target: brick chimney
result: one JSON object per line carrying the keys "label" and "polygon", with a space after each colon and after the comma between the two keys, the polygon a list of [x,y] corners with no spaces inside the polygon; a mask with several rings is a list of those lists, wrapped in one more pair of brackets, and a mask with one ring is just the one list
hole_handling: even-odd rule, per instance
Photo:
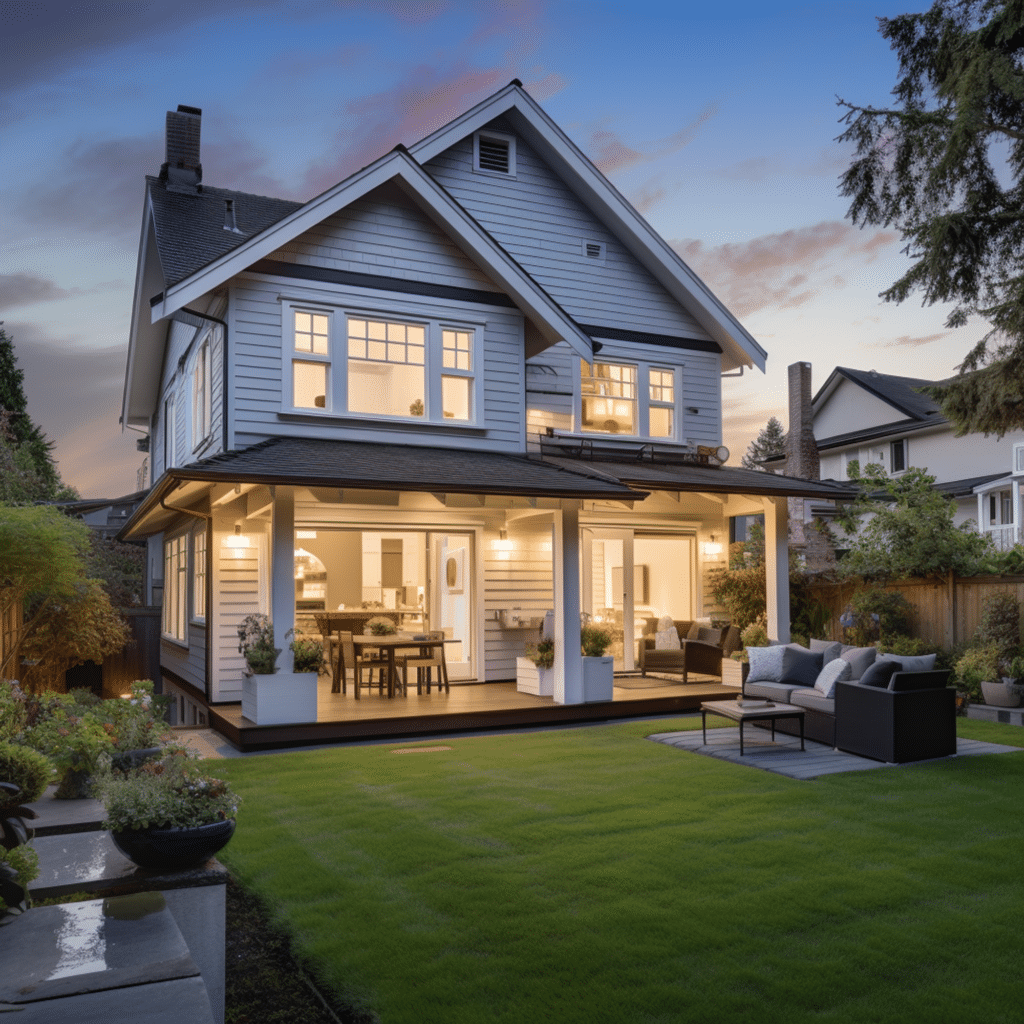
{"label": "brick chimney", "polygon": [[166,157],[159,176],[165,182],[168,191],[189,194],[198,194],[202,177],[202,168],[200,160],[200,143],[201,109],[180,104],[175,112],[166,112]]}
{"label": "brick chimney", "polygon": [[786,440],[786,475],[813,480],[820,479],[820,462],[813,429],[811,380],[812,364],[808,362],[798,362],[788,366],[789,428]]}

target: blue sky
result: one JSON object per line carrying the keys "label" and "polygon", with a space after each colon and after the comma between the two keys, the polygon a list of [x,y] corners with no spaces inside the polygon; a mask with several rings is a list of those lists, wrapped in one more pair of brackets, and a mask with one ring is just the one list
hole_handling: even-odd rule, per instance
{"label": "blue sky", "polygon": [[906,265],[895,233],[850,226],[836,183],[851,154],[838,144],[838,96],[862,104],[885,104],[896,75],[895,58],[877,31],[876,17],[928,8],[916,0],[779,3],[587,0],[353,0],[349,2],[208,0],[201,6],[160,3],[54,3],[6,0],[0,10],[7,59],[0,67],[0,138],[6,158],[0,185],[0,313],[26,375],[30,414],[55,442],[61,474],[87,497],[132,492],[142,457],[118,424],[145,175],[160,170],[165,112],[182,103],[202,108],[205,183],[305,201],[400,142],[412,143],[518,76],[552,116],[733,310],[769,353],[769,371],[724,382],[725,438],[735,462],[771,414],[786,422],[786,367],[796,359],[813,362],[815,390],[835,365],[932,378],[947,376],[985,329],[982,323],[947,332],[944,308],[883,304],[877,296]]}

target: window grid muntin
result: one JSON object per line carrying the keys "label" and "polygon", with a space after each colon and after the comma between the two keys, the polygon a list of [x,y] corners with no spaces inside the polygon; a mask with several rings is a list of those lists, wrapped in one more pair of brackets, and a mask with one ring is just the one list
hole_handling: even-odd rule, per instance
{"label": "window grid muntin", "polygon": [[462,371],[468,374],[472,372],[474,332],[452,328],[442,328],[442,366],[445,371]]}
{"label": "window grid muntin", "polygon": [[423,324],[398,321],[385,321],[360,318],[348,318],[348,356],[349,360],[424,366],[426,353],[426,330]]}
{"label": "window grid muntin", "polygon": [[330,344],[330,318],[327,313],[310,310],[295,309],[293,319],[293,338],[295,351],[304,355],[316,355],[329,356]]}
{"label": "window grid muntin", "polygon": [[183,643],[187,642],[186,619],[188,558],[187,535],[183,534],[165,541],[164,547],[164,583],[162,617],[162,633],[169,638]]}
{"label": "window grid muntin", "polygon": [[[582,408],[583,414],[581,428],[584,432],[596,433],[636,435],[638,430],[637,369],[635,364],[597,362],[591,363],[583,362],[584,372],[581,376]],[[608,426],[620,422],[624,423],[625,429]],[[602,419],[600,427],[594,425],[598,418]],[[587,411],[592,415],[587,423]]]}

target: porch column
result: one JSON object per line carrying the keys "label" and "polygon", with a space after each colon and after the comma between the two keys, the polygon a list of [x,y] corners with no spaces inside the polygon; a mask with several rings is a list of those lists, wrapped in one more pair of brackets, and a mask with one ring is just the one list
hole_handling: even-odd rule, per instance
{"label": "porch column", "polygon": [[555,624],[554,628],[555,654],[553,688],[554,702],[562,704],[583,703],[583,689],[580,626],[580,561],[579,500],[569,499],[561,502],[561,510],[554,513],[553,542],[553,577]]}
{"label": "porch column", "polygon": [[790,601],[788,571],[789,565],[788,530],[788,498],[763,498],[765,514],[765,556],[767,613],[769,637],[784,642],[790,642]]}
{"label": "porch column", "polygon": [[1019,543],[1024,535],[1021,526],[1021,482],[1017,479],[1013,477],[1012,484],[1012,492],[1013,528],[1010,545],[1011,547]]}
{"label": "porch column", "polygon": [[294,628],[295,596],[294,565],[294,490],[289,487],[275,487],[271,489],[272,495],[271,562],[271,616],[274,628],[275,644],[282,652],[278,658],[279,671],[293,672],[293,656],[288,647],[290,641],[285,635]]}
{"label": "porch column", "polygon": [[623,670],[632,671],[635,665],[634,623],[635,619],[634,556],[634,541],[633,530],[624,532],[622,547],[623,564],[622,569],[622,610],[624,639]]}

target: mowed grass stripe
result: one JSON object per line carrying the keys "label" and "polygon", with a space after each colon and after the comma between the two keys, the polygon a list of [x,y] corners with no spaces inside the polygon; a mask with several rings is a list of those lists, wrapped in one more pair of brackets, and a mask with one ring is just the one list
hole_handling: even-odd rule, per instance
{"label": "mowed grass stripe", "polygon": [[[1023,836],[1024,753],[983,756],[800,781],[650,743],[643,736],[701,723],[672,719],[589,729],[449,740],[452,750],[415,758],[393,757],[394,745],[297,752],[217,763],[244,798],[237,833],[222,857],[243,882],[265,898],[321,980],[350,1002],[374,1009],[385,1024],[454,1022],[869,1021],[1017,1021],[1023,993],[1015,950],[1024,909],[1019,863]],[[1013,727],[963,721],[961,735],[1011,744],[1023,738]]]}

